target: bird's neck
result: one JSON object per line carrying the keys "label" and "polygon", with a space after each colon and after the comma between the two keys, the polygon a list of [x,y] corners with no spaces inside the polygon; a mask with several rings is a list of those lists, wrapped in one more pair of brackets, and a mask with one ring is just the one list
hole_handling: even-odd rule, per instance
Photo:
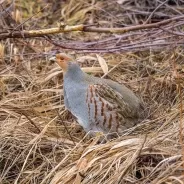
{"label": "bird's neck", "polygon": [[68,68],[69,69],[65,72],[64,73],[64,79],[70,80],[78,82],[83,81],[84,79],[85,74],[77,64],[76,66],[75,66]]}

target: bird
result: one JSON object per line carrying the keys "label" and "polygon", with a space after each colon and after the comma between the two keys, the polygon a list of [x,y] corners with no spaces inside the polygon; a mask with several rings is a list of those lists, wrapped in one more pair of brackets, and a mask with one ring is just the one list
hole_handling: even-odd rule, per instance
{"label": "bird", "polygon": [[93,76],[83,72],[77,62],[73,60],[70,56],[64,53],[59,53],[49,59],[56,62],[62,68],[63,72],[63,80],[64,102],[65,106],[76,118],[78,123],[82,126],[84,130],[92,136],[96,136],[99,132],[105,135],[120,136],[126,130],[133,127],[141,122],[144,117],[144,106],[142,101],[135,95],[133,91],[128,88],[123,84],[118,83],[109,79],[106,79]]}

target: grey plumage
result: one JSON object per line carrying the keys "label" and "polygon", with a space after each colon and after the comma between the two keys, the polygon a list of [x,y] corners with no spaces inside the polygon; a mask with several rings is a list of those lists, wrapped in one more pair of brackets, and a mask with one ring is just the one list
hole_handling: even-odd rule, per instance
{"label": "grey plumage", "polygon": [[135,94],[129,89],[125,85],[121,85],[113,81],[105,79],[97,78],[84,73],[76,63],[70,63],[66,72],[64,76],[65,105],[72,114],[77,117],[79,124],[84,128],[86,132],[99,132],[108,133],[117,132],[120,134],[124,130],[133,126],[137,124],[143,113],[139,111],[143,111],[141,102]]}

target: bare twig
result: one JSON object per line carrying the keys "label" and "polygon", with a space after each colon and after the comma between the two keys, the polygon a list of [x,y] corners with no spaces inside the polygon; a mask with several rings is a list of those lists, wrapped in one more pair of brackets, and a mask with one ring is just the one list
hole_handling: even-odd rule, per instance
{"label": "bare twig", "polygon": [[[13,9],[14,3],[15,0],[12,0],[12,1],[6,9],[3,9],[3,11],[0,11],[0,16],[5,16],[3,15],[7,14],[7,12],[9,12]],[[3,2],[0,2],[1,7],[2,7],[2,3],[5,1],[1,1]]]}
{"label": "bare twig", "polygon": [[168,0],[165,1],[155,8],[155,10],[151,13],[147,19],[144,24],[147,24],[149,21],[149,19],[150,21],[152,17],[157,10],[162,6],[168,2]]}

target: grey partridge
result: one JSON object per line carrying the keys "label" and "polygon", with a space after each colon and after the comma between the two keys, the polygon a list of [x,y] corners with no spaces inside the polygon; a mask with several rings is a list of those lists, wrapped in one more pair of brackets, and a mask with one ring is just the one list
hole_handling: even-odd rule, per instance
{"label": "grey partridge", "polygon": [[64,78],[64,82],[63,86],[64,90],[64,102],[67,109],[76,117],[79,124],[83,127],[86,132],[90,132],[91,135],[95,135],[97,131],[106,134],[113,134],[113,133],[121,135],[123,131],[134,126],[139,123],[143,116],[143,106],[141,102],[137,96],[129,89],[125,85],[121,84],[121,85],[111,80],[99,78],[89,75],[83,72],[77,63],[72,61],[70,57],[63,53],[61,53],[50,59],[56,61],[63,71]]}

